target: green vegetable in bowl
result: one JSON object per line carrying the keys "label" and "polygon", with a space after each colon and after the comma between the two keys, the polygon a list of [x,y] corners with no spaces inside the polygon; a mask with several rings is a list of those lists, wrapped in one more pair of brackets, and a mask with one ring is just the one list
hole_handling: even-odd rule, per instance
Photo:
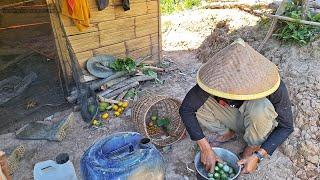
{"label": "green vegetable in bowl", "polygon": [[228,165],[224,165],[223,168],[222,168],[225,173],[228,173],[230,171],[230,167]]}
{"label": "green vegetable in bowl", "polygon": [[220,171],[220,168],[217,166],[215,166],[215,171]]}
{"label": "green vegetable in bowl", "polygon": [[207,177],[208,175],[208,178],[213,178],[214,175],[212,173],[208,173]]}
{"label": "green vegetable in bowl", "polygon": [[220,174],[218,173],[214,173],[214,178],[219,179],[220,178]]}
{"label": "green vegetable in bowl", "polygon": [[224,164],[223,164],[219,162],[217,164],[219,168],[223,168]]}

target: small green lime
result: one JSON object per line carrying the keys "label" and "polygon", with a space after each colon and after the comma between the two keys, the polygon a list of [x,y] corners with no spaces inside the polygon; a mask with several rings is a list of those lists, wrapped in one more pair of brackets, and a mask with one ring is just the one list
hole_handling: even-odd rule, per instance
{"label": "small green lime", "polygon": [[219,179],[220,178],[220,174],[219,173],[215,173],[214,176],[214,178]]}
{"label": "small green lime", "polygon": [[224,165],[222,169],[223,169],[223,171],[227,173],[228,172],[230,171],[230,167],[228,165]]}
{"label": "small green lime", "polygon": [[226,174],[222,174],[221,177],[222,180],[227,180],[228,178]]}
{"label": "small green lime", "polygon": [[93,105],[89,105],[88,107],[88,111],[90,114],[94,114],[95,112],[95,106]]}
{"label": "small green lime", "polygon": [[220,171],[220,168],[217,166],[215,166],[215,171]]}
{"label": "small green lime", "polygon": [[213,178],[213,174],[211,173],[209,173],[207,174],[208,178]]}
{"label": "small green lime", "polygon": [[152,117],[151,115],[151,120],[154,121],[158,120],[157,119],[157,116],[153,115]]}
{"label": "small green lime", "polygon": [[219,162],[217,164],[219,168],[223,168],[224,164],[223,164]]}

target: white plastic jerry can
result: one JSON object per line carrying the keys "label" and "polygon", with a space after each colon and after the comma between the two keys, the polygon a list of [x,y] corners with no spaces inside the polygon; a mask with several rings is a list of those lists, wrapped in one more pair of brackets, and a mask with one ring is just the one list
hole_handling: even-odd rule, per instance
{"label": "white plastic jerry can", "polygon": [[45,161],[41,162],[35,164],[34,171],[34,180],[78,180],[75,171],[74,167],[72,163],[69,159],[69,158],[68,154],[63,153],[65,154],[61,154],[56,157],[56,161],[50,160]]}

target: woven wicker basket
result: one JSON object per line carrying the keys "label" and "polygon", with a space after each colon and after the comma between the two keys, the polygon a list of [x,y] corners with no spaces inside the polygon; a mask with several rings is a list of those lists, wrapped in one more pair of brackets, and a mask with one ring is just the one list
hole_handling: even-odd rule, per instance
{"label": "woven wicker basket", "polygon": [[[174,143],[178,141],[184,137],[186,129],[180,117],[179,113],[179,109],[181,102],[177,100],[170,97],[162,96],[146,96],[139,99],[134,105],[132,109],[132,118],[136,128],[144,137],[150,138],[153,143],[159,146],[166,146]],[[153,134],[150,133],[148,129],[148,125],[151,121],[151,117],[154,112],[156,112],[159,118],[170,118],[170,123],[168,127],[168,130],[166,135],[163,134],[163,131]]]}

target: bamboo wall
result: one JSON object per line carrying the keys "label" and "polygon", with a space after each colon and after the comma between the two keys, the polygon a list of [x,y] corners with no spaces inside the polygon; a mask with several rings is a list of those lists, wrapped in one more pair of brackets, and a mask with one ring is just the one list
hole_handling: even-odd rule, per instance
{"label": "bamboo wall", "polygon": [[81,67],[84,67],[87,59],[95,55],[102,54],[110,54],[120,58],[123,57],[131,57],[135,59],[141,57],[152,55],[146,62],[155,63],[159,61],[161,48],[161,40],[159,28],[159,2],[156,0],[130,0],[130,10],[124,11],[121,4],[122,0],[109,0],[109,5],[104,11],[98,11],[96,0],[88,0],[91,12],[91,26],[84,32],[80,32],[69,18],[64,16],[60,16],[66,33],[78,60]]}

